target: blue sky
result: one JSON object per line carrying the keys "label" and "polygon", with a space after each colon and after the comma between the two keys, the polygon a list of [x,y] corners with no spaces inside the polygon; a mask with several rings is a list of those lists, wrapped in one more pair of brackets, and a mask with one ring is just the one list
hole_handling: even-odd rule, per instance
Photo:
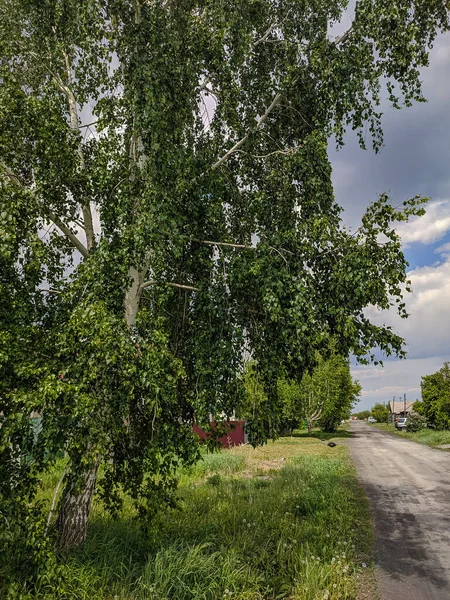
{"label": "blue sky", "polygon": [[344,208],[344,222],[351,227],[356,227],[367,205],[382,193],[388,191],[395,205],[419,193],[430,198],[425,216],[399,226],[414,292],[406,297],[410,318],[402,321],[392,312],[383,313],[370,308],[368,312],[375,322],[389,324],[406,339],[408,354],[406,360],[388,359],[383,366],[355,366],[352,373],[364,387],[358,409],[368,408],[377,402],[386,402],[407,392],[408,399],[420,398],[420,381],[422,376],[437,371],[445,360],[450,360],[450,66],[450,34],[445,34],[437,40],[430,56],[430,66],[422,74],[424,94],[428,101],[399,111],[385,105],[384,112],[385,145],[377,156],[371,150],[361,151],[354,136],[349,134],[344,148],[338,152],[330,148],[336,199]]}

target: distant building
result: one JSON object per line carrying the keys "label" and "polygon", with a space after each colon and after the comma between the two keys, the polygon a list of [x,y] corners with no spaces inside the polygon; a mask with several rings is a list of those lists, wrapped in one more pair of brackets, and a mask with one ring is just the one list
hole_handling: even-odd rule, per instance
{"label": "distant building", "polygon": [[414,402],[410,401],[405,402],[403,401],[390,401],[389,404],[390,420],[393,421],[398,418],[402,417],[406,417],[413,412],[412,406]]}

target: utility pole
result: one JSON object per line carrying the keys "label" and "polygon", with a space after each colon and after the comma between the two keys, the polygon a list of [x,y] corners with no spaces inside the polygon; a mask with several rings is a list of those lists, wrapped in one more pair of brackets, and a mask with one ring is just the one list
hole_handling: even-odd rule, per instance
{"label": "utility pole", "polygon": [[404,416],[406,419],[406,393],[404,393]]}

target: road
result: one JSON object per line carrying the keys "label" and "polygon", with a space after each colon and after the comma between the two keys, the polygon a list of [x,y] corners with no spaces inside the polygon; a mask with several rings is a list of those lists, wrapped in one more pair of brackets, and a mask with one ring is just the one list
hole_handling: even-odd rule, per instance
{"label": "road", "polygon": [[375,524],[376,536],[375,556],[378,584],[383,600],[450,600],[450,452],[430,448],[382,431],[361,422],[351,422],[353,437],[348,440],[351,454],[369,499]]}

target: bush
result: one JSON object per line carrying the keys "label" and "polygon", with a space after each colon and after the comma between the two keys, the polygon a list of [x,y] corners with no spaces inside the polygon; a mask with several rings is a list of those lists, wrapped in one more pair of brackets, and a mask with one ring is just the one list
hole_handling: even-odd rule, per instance
{"label": "bush", "polygon": [[406,432],[416,432],[424,428],[426,424],[426,421],[424,417],[420,415],[415,413],[408,416],[406,426]]}

